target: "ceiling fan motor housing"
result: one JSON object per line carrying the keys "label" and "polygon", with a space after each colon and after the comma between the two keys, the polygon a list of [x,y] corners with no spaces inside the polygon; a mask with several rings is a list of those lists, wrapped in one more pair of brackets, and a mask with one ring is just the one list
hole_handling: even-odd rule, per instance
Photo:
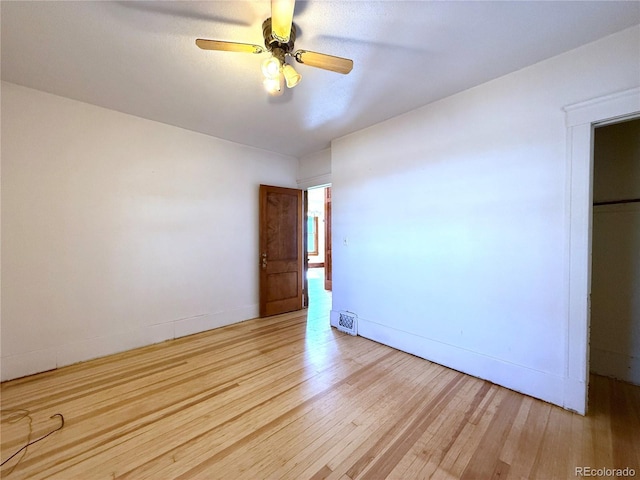
{"label": "ceiling fan motor housing", "polygon": [[278,50],[282,51],[281,55],[284,57],[285,54],[289,54],[293,50],[296,37],[296,27],[292,22],[289,40],[287,43],[282,43],[273,36],[272,29],[272,23],[271,18],[267,18],[262,24],[265,46],[268,51],[272,52],[274,56],[279,56],[280,52]]}

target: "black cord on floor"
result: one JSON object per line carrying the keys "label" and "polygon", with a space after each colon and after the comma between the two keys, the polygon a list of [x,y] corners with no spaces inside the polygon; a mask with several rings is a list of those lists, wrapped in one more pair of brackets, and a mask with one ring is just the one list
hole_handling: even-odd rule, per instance
{"label": "black cord on floor", "polygon": [[40,441],[54,433],[64,427],[64,418],[62,414],[57,413],[49,417],[52,419],[57,416],[60,417],[61,425],[55,429],[35,440],[29,442],[22,447],[1,463],[0,466],[4,466],[7,462],[24,450],[26,450],[29,446],[34,444]]}

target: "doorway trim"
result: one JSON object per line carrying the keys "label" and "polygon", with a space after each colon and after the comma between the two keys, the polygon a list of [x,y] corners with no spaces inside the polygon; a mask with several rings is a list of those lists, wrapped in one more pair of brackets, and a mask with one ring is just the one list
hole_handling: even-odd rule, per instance
{"label": "doorway trim", "polygon": [[567,130],[567,149],[566,228],[566,269],[565,273],[567,289],[567,325],[565,359],[565,378],[564,407],[582,414],[586,414],[588,403],[589,361],[589,324],[591,280],[591,246],[593,155],[593,132],[595,127],[630,119],[640,114],[640,87],[631,89],[564,107]]}

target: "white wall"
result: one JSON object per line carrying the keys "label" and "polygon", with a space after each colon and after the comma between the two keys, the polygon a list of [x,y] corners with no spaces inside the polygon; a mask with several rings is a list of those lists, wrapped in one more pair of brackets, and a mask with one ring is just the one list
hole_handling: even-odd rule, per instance
{"label": "white wall", "polygon": [[251,318],[258,315],[258,185],[262,183],[296,187],[297,159],[267,152],[3,82],[2,90],[2,380],[17,377]]}
{"label": "white wall", "polygon": [[359,315],[359,334],[559,405],[565,405],[567,382],[568,287],[566,282],[567,222],[566,129],[563,106],[632,87],[640,83],[640,26],[620,33],[332,142],[333,228],[333,325],[340,310],[349,310]]}
{"label": "white wall", "polygon": [[[617,378],[640,385],[640,202],[608,205],[593,205],[593,217],[590,366],[592,372]],[[640,199],[640,118],[633,121],[602,127],[595,130],[593,197],[594,203]]]}
{"label": "white wall", "polygon": [[297,179],[298,187],[304,189],[325,185],[331,183],[331,149],[326,149],[321,151],[309,154],[300,158]]}

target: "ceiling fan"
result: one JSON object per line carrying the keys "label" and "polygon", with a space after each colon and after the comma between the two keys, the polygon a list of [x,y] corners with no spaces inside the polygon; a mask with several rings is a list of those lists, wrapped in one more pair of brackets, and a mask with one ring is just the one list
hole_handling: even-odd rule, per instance
{"label": "ceiling fan", "polygon": [[273,96],[282,95],[285,83],[288,88],[294,88],[301,80],[301,75],[289,64],[285,62],[286,57],[293,57],[299,63],[347,75],[353,69],[353,60],[305,50],[293,51],[296,37],[296,28],[293,22],[293,16],[295,5],[295,0],[271,0],[271,17],[266,19],[262,25],[265,48],[258,45],[205,39],[196,39],[196,45],[205,50],[212,50],[260,54],[266,51],[272,55],[262,62],[262,71],[265,77],[263,83],[266,90]]}

